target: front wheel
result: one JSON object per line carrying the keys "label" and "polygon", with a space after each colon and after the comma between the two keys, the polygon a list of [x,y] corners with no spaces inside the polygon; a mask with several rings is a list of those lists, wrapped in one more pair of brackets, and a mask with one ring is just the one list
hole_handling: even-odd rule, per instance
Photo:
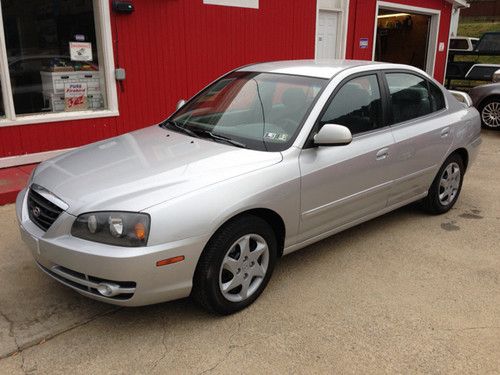
{"label": "front wheel", "polygon": [[482,127],[490,129],[500,130],[500,97],[495,97],[486,100],[481,106],[480,110]]}
{"label": "front wheel", "polygon": [[198,264],[193,281],[193,298],[209,311],[224,315],[230,314],[243,309],[253,303],[259,296],[267,285],[273,271],[277,255],[277,241],[273,231],[266,221],[253,215],[245,215],[231,221],[218,230],[209,242],[203,252]]}
{"label": "front wheel", "polygon": [[430,188],[427,196],[423,201],[423,207],[429,212],[435,214],[441,214],[450,210],[457,200],[461,190],[465,170],[462,158],[457,154],[451,154],[446,160],[441,167]]}

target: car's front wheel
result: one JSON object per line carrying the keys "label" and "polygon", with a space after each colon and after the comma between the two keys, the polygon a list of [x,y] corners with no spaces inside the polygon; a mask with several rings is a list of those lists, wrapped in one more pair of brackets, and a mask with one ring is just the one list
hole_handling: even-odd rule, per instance
{"label": "car's front wheel", "polygon": [[483,127],[490,129],[500,130],[500,97],[494,97],[488,99],[483,103],[482,103],[480,108],[481,120]]}
{"label": "car's front wheel", "polygon": [[424,198],[423,203],[424,208],[429,212],[435,214],[441,214],[450,210],[457,200],[461,190],[465,170],[462,158],[457,152],[448,157],[439,170],[429,190],[426,198]]}
{"label": "car's front wheel", "polygon": [[275,235],[272,229],[265,220],[253,215],[243,215],[229,222],[216,232],[205,248],[198,263],[193,282],[193,298],[209,311],[224,315],[236,312],[252,304],[259,296],[267,285],[273,271],[277,254],[277,243]]}

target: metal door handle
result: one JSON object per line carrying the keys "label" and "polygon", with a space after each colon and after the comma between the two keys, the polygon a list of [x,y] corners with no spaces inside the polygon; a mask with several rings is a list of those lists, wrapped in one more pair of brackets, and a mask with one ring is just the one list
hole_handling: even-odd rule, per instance
{"label": "metal door handle", "polygon": [[450,129],[451,128],[447,127],[443,129],[442,129],[441,133],[441,137],[444,138],[448,136],[450,131]]}
{"label": "metal door handle", "polygon": [[388,153],[389,149],[387,148],[381,148],[376,154],[376,160],[382,160],[386,158],[388,156],[389,152]]}

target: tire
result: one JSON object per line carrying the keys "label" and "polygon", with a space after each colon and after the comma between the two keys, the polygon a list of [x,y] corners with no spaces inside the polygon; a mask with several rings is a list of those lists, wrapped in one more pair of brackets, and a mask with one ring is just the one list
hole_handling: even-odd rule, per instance
{"label": "tire", "polygon": [[207,244],[200,258],[194,275],[192,296],[201,306],[210,312],[225,315],[232,314],[249,306],[258,298],[267,285],[274,269],[277,256],[277,242],[275,233],[267,222],[259,217],[251,215],[243,215],[227,223],[217,231]]}
{"label": "tire", "polygon": [[485,100],[481,105],[479,110],[481,118],[481,123],[484,128],[494,130],[500,130],[500,97],[493,97]]}
{"label": "tire", "polygon": [[424,209],[430,213],[435,214],[442,214],[448,212],[455,204],[459,196],[462,186],[465,170],[463,161],[459,154],[456,153],[449,156],[445,161],[438,172],[428,192],[427,197],[423,199],[422,204]]}

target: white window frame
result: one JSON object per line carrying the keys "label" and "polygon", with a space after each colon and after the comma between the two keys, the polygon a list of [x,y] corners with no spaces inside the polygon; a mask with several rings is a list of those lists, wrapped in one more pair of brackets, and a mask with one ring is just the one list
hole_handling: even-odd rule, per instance
{"label": "white window frame", "polygon": [[5,118],[0,118],[0,127],[56,122],[87,119],[119,116],[116,81],[114,76],[115,72],[111,26],[109,0],[93,0],[94,13],[96,32],[96,38],[98,42],[98,53],[100,70],[103,71],[103,79],[105,83],[105,101],[106,109],[100,110],[92,110],[69,112],[30,114],[16,115],[14,105],[7,55],[2,10],[0,5],[0,73],[1,87],[5,112]]}
{"label": "white window frame", "polygon": [[372,60],[374,61],[375,57],[377,36],[378,15],[380,9],[389,10],[399,12],[399,11],[403,12],[420,14],[432,17],[428,35],[429,39],[427,48],[426,65],[425,71],[431,76],[434,77],[435,64],[438,51],[438,45],[441,11],[437,9],[419,7],[383,1],[377,1],[375,15],[374,34],[373,32]]}
{"label": "white window frame", "polygon": [[336,58],[341,59],[345,59],[347,42],[348,24],[349,4],[350,0],[341,0],[342,4],[340,8],[329,6],[328,1],[317,0],[316,19],[315,42],[315,59],[317,58],[318,52],[318,47],[319,15],[320,11],[328,11],[337,13],[339,21],[337,27],[337,39]]}
{"label": "white window frame", "polygon": [[255,9],[259,9],[259,0],[203,0],[203,4],[210,5],[228,6],[235,7],[250,8]]}

